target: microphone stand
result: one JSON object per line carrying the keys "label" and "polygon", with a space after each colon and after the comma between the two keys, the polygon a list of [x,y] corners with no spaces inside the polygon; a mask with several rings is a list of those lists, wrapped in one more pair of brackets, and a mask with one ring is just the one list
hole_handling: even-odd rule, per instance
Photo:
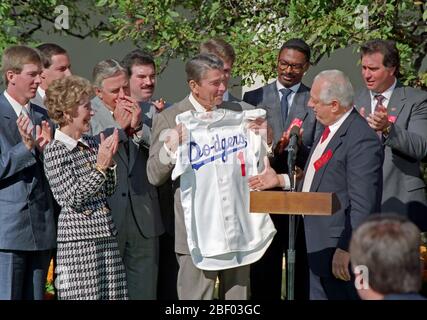
{"label": "microphone stand", "polygon": [[[295,270],[295,242],[296,228],[295,224],[296,216],[294,215],[289,215],[289,226],[288,241],[287,260],[287,300],[294,300],[294,292]],[[295,157],[293,149],[288,156],[292,160],[288,160],[288,166],[290,182],[291,187],[290,192],[296,192],[295,188],[296,182],[296,172],[294,163],[295,163],[294,159]]]}

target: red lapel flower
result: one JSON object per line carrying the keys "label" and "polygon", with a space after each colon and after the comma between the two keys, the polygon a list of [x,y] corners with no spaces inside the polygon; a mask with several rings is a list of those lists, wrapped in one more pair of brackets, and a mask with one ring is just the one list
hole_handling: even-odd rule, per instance
{"label": "red lapel flower", "polygon": [[323,153],[321,157],[317,160],[314,162],[314,166],[316,172],[317,171],[322,167],[332,158],[333,154],[331,149],[329,149],[324,153]]}
{"label": "red lapel flower", "polygon": [[392,115],[388,115],[388,121],[392,123],[395,123],[397,118],[396,116]]}

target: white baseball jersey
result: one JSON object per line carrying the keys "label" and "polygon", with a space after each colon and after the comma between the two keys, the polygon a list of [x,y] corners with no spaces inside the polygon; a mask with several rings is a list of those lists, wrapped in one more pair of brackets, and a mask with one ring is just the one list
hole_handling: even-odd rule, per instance
{"label": "white baseball jersey", "polygon": [[266,153],[266,145],[261,135],[255,133],[247,128],[248,121],[257,118],[265,118],[265,110],[259,109],[237,112],[221,109],[210,112],[202,112],[188,111],[176,116],[176,122],[184,124],[188,131],[187,141],[179,147],[177,161],[171,177],[175,180],[180,176],[181,199],[189,249],[195,266],[204,270],[222,270],[250,264],[260,259],[270,244],[276,231],[269,215],[265,214],[249,213],[249,194],[248,177],[257,174],[263,168],[263,159]]}

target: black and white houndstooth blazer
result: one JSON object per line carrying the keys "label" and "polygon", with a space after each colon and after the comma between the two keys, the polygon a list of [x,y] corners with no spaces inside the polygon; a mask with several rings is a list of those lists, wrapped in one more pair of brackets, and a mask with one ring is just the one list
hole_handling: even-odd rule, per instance
{"label": "black and white houndstooth blazer", "polygon": [[80,144],[72,150],[68,149],[64,143],[58,140],[51,141],[44,150],[44,162],[45,172],[54,196],[57,201],[62,208],[59,216],[58,225],[57,242],[64,242],[92,239],[115,236],[117,232],[107,203],[106,198],[114,193],[116,185],[116,176],[115,169],[108,169],[106,177],[95,168],[98,150],[98,143],[90,136],[83,135],[83,139],[89,147]]}

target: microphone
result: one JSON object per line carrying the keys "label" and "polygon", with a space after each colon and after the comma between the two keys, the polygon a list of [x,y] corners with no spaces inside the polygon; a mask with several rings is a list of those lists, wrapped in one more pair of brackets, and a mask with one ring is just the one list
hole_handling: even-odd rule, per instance
{"label": "microphone", "polygon": [[299,135],[300,127],[296,125],[294,125],[290,130],[288,147],[287,150],[288,151],[287,160],[289,175],[291,183],[291,188],[293,188],[293,176],[292,172],[294,169],[297,155],[299,147],[298,141],[299,139]]}

